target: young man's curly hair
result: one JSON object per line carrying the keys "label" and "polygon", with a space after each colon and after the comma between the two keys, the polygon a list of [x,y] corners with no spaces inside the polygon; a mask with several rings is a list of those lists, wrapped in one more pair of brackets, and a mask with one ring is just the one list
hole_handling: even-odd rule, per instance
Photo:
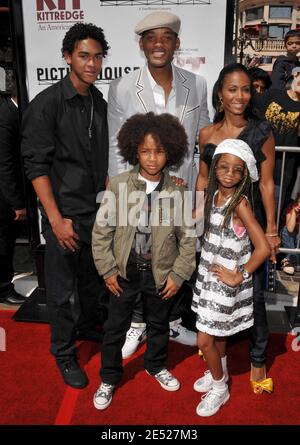
{"label": "young man's curly hair", "polygon": [[63,56],[66,51],[70,54],[73,54],[76,42],[90,38],[96,41],[101,44],[103,51],[103,57],[106,56],[109,48],[108,43],[105,38],[102,28],[98,27],[91,23],[77,23],[71,27],[65,35],[63,42],[61,51]]}
{"label": "young man's curly hair", "polygon": [[132,165],[138,164],[137,154],[138,146],[143,142],[146,135],[151,134],[158,144],[163,146],[167,154],[167,162],[166,167],[173,167],[178,168],[182,163],[188,151],[188,141],[186,133],[183,127],[177,118],[172,115],[167,113],[156,115],[152,112],[145,114],[136,114],[131,117],[124,123],[119,132],[117,139],[120,152],[125,161]]}

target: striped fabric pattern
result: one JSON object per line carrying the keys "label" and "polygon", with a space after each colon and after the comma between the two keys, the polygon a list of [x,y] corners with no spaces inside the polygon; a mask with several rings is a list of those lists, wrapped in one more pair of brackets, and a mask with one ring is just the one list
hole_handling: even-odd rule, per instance
{"label": "striped fabric pattern", "polygon": [[237,266],[244,265],[249,259],[251,255],[251,247],[249,238],[246,231],[240,236],[237,236],[233,228],[232,217],[228,228],[222,229],[222,224],[227,203],[222,207],[217,207],[213,206],[211,213],[209,230],[203,241],[201,252],[201,258],[198,270],[198,274],[193,294],[192,309],[197,315],[196,325],[198,330],[216,336],[229,336],[253,326],[253,292],[252,277],[244,281],[236,288],[230,287],[223,283],[217,281],[217,279],[209,270],[212,264],[220,264],[232,270]]}

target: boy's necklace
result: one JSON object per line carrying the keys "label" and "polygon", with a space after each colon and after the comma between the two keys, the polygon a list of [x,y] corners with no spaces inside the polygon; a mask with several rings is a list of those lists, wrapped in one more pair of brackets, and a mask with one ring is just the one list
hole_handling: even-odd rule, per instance
{"label": "boy's necklace", "polygon": [[89,93],[91,100],[91,105],[90,120],[88,129],[89,139],[93,138],[92,137],[92,124],[93,120],[94,108],[93,97],[90,90],[89,89]]}

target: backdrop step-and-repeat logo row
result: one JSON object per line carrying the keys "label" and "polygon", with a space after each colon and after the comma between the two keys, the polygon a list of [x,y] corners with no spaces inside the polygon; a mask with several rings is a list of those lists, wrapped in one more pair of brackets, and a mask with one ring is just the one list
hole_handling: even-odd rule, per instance
{"label": "backdrop step-and-repeat logo row", "polygon": [[[61,55],[62,40],[68,29],[77,22],[92,22],[103,29],[110,46],[109,54],[104,60],[102,70],[96,82],[96,86],[101,90],[106,99],[109,85],[112,80],[125,75],[145,64],[144,54],[139,50],[138,37],[134,33],[135,24],[149,13],[160,10],[169,11],[179,16],[182,22],[179,36],[182,44],[174,57],[174,64],[205,77],[208,84],[208,93],[209,107],[212,113],[211,100],[211,93],[213,85],[224,63],[226,12],[226,0],[181,0],[160,0],[112,1],[90,0],[22,0],[24,26],[28,92],[30,100],[43,89],[60,80],[69,72],[69,68]],[[216,31],[219,36],[216,40]]]}

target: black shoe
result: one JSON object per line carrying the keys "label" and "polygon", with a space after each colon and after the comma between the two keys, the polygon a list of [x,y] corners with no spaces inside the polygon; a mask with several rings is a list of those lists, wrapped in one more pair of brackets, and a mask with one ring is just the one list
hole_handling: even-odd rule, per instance
{"label": "black shoe", "polygon": [[9,304],[14,305],[19,305],[23,304],[26,300],[26,297],[18,293],[15,289],[11,289],[5,296],[0,298],[1,303]]}
{"label": "black shoe", "polygon": [[87,386],[89,382],[87,377],[84,371],[80,367],[75,358],[65,362],[56,362],[61,372],[65,384],[77,389],[81,389]]}
{"label": "black shoe", "polygon": [[87,330],[85,331],[78,331],[77,338],[77,340],[89,341],[93,341],[99,343],[100,343],[103,341],[103,337],[104,337],[103,331],[91,330]]}

